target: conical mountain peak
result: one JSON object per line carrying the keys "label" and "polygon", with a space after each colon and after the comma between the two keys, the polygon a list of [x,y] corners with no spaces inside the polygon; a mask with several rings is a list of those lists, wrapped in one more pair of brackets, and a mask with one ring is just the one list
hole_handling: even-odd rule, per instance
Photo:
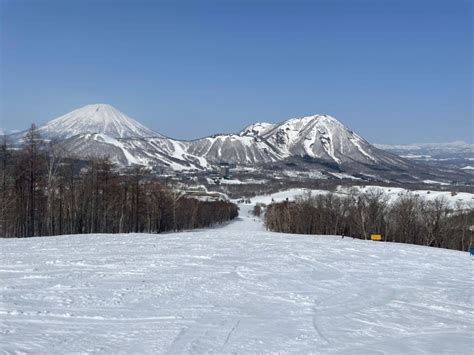
{"label": "conical mountain peak", "polygon": [[160,136],[160,135],[108,104],[90,104],[59,117],[49,122],[40,128],[40,133],[46,137],[53,136],[62,139],[71,137],[79,134],[94,133],[98,133],[106,135],[113,138],[124,138],[145,137]]}

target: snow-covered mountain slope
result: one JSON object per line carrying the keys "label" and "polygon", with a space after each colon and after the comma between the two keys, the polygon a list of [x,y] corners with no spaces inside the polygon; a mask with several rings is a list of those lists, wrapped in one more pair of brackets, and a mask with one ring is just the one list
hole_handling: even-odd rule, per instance
{"label": "snow-covered mountain slope", "polygon": [[[59,151],[68,155],[83,159],[107,157],[120,166],[137,165],[168,167],[173,170],[200,169],[205,169],[209,165],[205,159],[188,154],[184,142],[177,141],[166,137],[150,129],[111,106],[106,104],[94,104],[82,107],[49,122],[43,126],[39,127],[38,131],[42,137],[53,141],[61,147]],[[26,132],[20,132],[13,137],[20,141]]]}
{"label": "snow-covered mountain slope", "polygon": [[207,168],[208,164],[206,160],[200,157],[191,155],[186,152],[186,148],[183,142],[178,141],[163,137],[146,138],[113,138],[107,135],[97,133],[93,134],[89,133],[74,136],[58,143],[64,151],[79,158],[110,158],[112,162],[116,163],[120,166],[139,165],[152,167],[157,166],[168,167],[176,171],[191,169],[196,169],[201,170]]}
{"label": "snow-covered mountain slope", "polygon": [[472,262],[468,253],[413,245],[355,240],[333,236],[292,235],[268,232],[250,213],[251,205],[241,205],[241,217],[223,228],[161,235],[142,234],[84,235],[15,239],[0,239],[2,254],[0,261],[1,292],[0,323],[0,353],[76,353],[233,354],[291,353],[386,354],[471,354],[474,328]]}
{"label": "snow-covered mountain slope", "polygon": [[63,151],[81,158],[108,156],[115,162],[123,166],[133,164],[168,167],[174,170],[193,169],[204,169],[224,162],[244,166],[266,165],[273,167],[279,164],[291,164],[295,170],[303,164],[311,163],[310,169],[317,169],[321,166],[335,171],[351,169],[360,172],[374,167],[379,170],[392,171],[405,171],[408,167],[407,161],[376,148],[331,116],[319,115],[290,119],[278,124],[266,123],[257,123],[249,126],[237,134],[225,134],[212,136],[190,141],[181,141],[168,138],[151,130],[109,105],[97,104],[83,107],[51,121],[38,129],[41,135],[62,145]]}
{"label": "snow-covered mountain slope", "polygon": [[320,159],[334,162],[338,164],[360,162],[358,163],[371,164],[387,163],[402,166],[406,165],[404,161],[392,155],[386,154],[370,145],[366,140],[347,128],[340,122],[333,117],[326,115],[316,115],[299,118],[295,118],[285,121],[262,134],[262,137],[272,145],[280,150],[284,156],[305,156],[316,159]]}
{"label": "snow-covered mountain slope", "polygon": [[252,124],[243,129],[239,134],[241,136],[261,136],[267,132],[274,127],[275,127],[275,124],[263,122],[258,123]]}
{"label": "snow-covered mountain slope", "polygon": [[187,151],[192,155],[201,156],[211,163],[217,164],[223,162],[241,165],[250,165],[267,163],[280,160],[284,158],[279,151],[270,145],[264,140],[259,137],[253,136],[242,136],[234,134],[226,134],[224,135],[219,135],[186,142]]}
{"label": "snow-covered mountain slope", "polygon": [[301,157],[322,161],[327,161],[338,165],[349,164],[356,164],[396,166],[398,169],[407,167],[407,162],[393,155],[375,148],[361,137],[348,129],[341,123],[331,116],[314,115],[306,117],[290,119],[279,124],[259,123],[248,126],[237,135],[219,135],[189,142],[188,149],[192,154],[202,156],[211,162],[229,162],[243,165],[276,162],[290,158]]}
{"label": "snow-covered mountain slope", "polygon": [[82,107],[49,122],[39,129],[41,135],[46,138],[63,139],[82,134],[91,133],[99,133],[114,138],[149,137],[160,137],[161,135],[149,129],[110,105],[104,104],[93,104]]}
{"label": "snow-covered mountain slope", "polygon": [[202,157],[187,151],[186,142],[176,140],[164,137],[155,137],[157,138],[131,139],[125,139],[119,140],[131,151],[133,155],[142,157],[149,163],[144,163],[144,165],[151,165],[156,164],[169,167],[175,170],[196,169],[201,170],[209,167],[207,160]]}

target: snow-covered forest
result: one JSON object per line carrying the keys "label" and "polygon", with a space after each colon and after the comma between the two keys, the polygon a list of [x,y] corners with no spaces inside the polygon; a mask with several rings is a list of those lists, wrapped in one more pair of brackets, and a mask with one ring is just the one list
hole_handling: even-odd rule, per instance
{"label": "snow-covered forest", "polygon": [[[268,229],[277,232],[307,234],[322,234],[350,236],[361,239],[370,239],[371,234],[381,234],[385,241],[414,244],[467,251],[472,248],[474,237],[474,231],[470,228],[474,217],[474,212],[470,203],[457,201],[454,205],[445,197],[439,197],[429,200],[409,192],[403,194],[393,199],[381,189],[373,188],[363,192],[354,189],[343,195],[335,193],[330,193],[315,195],[309,193],[299,196],[296,200],[273,203],[266,207],[265,222]],[[255,213],[260,214],[261,205],[256,205]]]}

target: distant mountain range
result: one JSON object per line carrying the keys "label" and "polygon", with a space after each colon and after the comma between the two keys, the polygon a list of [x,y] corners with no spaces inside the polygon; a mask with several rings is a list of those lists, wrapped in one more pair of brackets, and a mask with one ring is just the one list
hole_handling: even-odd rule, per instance
{"label": "distant mountain range", "polygon": [[[238,166],[266,169],[321,170],[336,173],[348,173],[352,175],[395,177],[417,175],[418,170],[414,163],[370,144],[360,136],[347,128],[335,118],[327,115],[318,115],[289,119],[278,124],[266,123],[255,123],[234,134],[220,134],[189,141],[172,139],[153,131],[110,105],[104,104],[95,104],[85,106],[55,119],[40,127],[39,132],[44,138],[55,142],[60,145],[63,151],[78,158],[108,157],[120,166],[137,165],[168,168],[176,171],[183,170],[192,170],[205,171],[221,164],[230,164]],[[19,141],[25,132],[10,135],[14,140]]]}
{"label": "distant mountain range", "polygon": [[474,144],[461,141],[455,141],[457,142],[441,143],[420,143],[401,145],[395,145],[375,144],[376,147],[398,155],[402,157],[413,161],[422,162],[436,167],[443,168],[459,169],[473,173],[474,171]]}
{"label": "distant mountain range", "polygon": [[396,154],[404,156],[410,159],[424,158],[429,159],[458,158],[474,158],[474,143],[467,143],[463,141],[454,141],[456,142],[440,143],[425,143],[403,144],[392,145],[382,144],[373,144],[378,148],[393,152]]}

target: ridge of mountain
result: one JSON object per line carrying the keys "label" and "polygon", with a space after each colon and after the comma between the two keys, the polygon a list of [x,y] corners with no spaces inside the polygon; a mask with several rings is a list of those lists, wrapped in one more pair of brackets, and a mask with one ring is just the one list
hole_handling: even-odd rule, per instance
{"label": "ridge of mountain", "polygon": [[[407,178],[416,168],[415,163],[375,147],[330,115],[314,115],[287,119],[279,123],[259,122],[248,126],[238,133],[219,134],[188,141],[169,138],[150,129],[111,106],[103,103],[85,106],[48,122],[38,129],[40,134],[47,139],[61,145],[61,150],[67,154],[83,159],[98,157],[108,157],[119,166],[140,165],[177,171],[186,170],[204,171],[213,169],[222,163],[274,171],[293,170],[310,172],[315,171],[355,176],[361,175],[378,177],[383,180],[383,176]],[[21,139],[21,134],[14,137]]]}

